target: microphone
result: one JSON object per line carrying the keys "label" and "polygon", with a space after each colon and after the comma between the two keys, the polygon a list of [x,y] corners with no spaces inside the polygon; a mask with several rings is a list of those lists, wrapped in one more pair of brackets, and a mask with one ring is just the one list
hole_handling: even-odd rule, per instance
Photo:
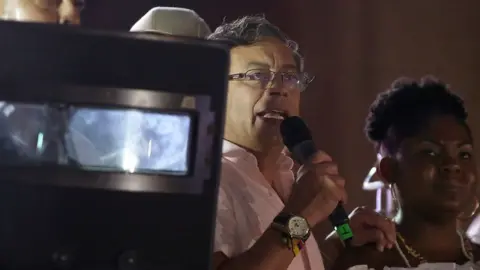
{"label": "microphone", "polygon": [[[317,149],[313,141],[310,130],[301,118],[296,116],[288,117],[283,120],[280,126],[280,131],[285,145],[291,153],[294,160],[301,164],[303,164],[309,160],[317,151]],[[353,237],[353,234],[349,224],[349,219],[341,201],[329,216],[329,219],[333,226],[337,234],[346,245],[349,245]]]}

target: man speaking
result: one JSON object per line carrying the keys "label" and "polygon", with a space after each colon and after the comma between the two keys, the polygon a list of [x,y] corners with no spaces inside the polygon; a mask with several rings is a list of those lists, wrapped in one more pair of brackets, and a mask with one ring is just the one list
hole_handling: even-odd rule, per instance
{"label": "man speaking", "polygon": [[[311,234],[311,230],[318,224],[325,222],[340,201],[346,201],[345,180],[339,175],[337,167],[329,155],[321,151],[315,153],[307,166],[303,167],[295,179],[292,171],[293,161],[283,154],[284,146],[280,132],[280,124],[286,117],[299,115],[301,92],[305,90],[312,79],[304,72],[303,59],[298,50],[297,44],[264,18],[248,16],[222,25],[208,38],[233,44],[230,54],[230,68],[221,176],[217,211],[215,244],[213,259],[214,269],[260,269],[264,270],[275,269],[303,270],[308,269],[324,269],[318,243],[323,252],[334,256],[340,242],[331,243]],[[388,246],[395,240],[394,225],[372,211],[363,210],[351,217],[351,226],[354,231],[353,246],[373,242]]]}

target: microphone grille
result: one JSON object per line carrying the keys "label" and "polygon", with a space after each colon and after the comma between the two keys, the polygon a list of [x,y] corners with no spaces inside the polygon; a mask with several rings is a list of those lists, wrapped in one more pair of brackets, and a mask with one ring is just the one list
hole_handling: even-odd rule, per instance
{"label": "microphone grille", "polygon": [[309,129],[305,123],[300,117],[296,116],[292,116],[284,119],[280,126],[280,130],[283,140],[283,142],[290,152],[296,145],[303,142],[312,140],[312,136]]}

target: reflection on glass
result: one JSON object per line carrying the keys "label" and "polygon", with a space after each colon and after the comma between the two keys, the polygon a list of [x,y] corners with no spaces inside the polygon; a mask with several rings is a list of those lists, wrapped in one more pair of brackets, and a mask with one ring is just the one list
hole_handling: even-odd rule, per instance
{"label": "reflection on glass", "polygon": [[188,169],[188,151],[191,122],[191,116],[184,114],[169,114],[128,109],[108,109],[76,107],[60,104],[51,105],[35,104],[36,105],[0,102],[0,148],[3,157],[1,163],[12,165],[41,164],[45,163],[75,166],[90,170],[141,172],[170,172],[174,174],[186,174]]}
{"label": "reflection on glass", "polygon": [[394,209],[395,207],[390,187],[384,183],[377,173],[377,168],[378,164],[382,158],[381,154],[377,154],[377,159],[365,178],[363,184],[363,189],[369,191],[376,191],[375,207],[375,211],[384,215],[392,218],[396,214]]}

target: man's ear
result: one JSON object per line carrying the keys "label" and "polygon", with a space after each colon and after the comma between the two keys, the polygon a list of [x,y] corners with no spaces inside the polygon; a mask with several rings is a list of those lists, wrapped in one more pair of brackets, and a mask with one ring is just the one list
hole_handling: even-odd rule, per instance
{"label": "man's ear", "polygon": [[383,157],[377,165],[377,171],[379,178],[387,185],[396,183],[395,182],[395,177],[398,171],[398,164],[396,160],[394,158],[387,156],[388,157]]}

